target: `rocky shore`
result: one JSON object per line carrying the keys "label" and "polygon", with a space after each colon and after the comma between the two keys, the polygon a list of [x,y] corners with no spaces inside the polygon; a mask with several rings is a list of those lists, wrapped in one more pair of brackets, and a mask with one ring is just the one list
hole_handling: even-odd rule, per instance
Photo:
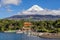
{"label": "rocky shore", "polygon": [[43,35],[39,35],[39,37],[50,38],[60,38],[60,33],[43,33]]}
{"label": "rocky shore", "polygon": [[31,32],[31,36],[32,35],[44,38],[60,38],[60,33],[43,33]]}

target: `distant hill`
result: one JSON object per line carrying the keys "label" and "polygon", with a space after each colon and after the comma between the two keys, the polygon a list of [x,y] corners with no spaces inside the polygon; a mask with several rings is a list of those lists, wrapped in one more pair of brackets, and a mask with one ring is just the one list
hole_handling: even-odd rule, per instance
{"label": "distant hill", "polygon": [[26,19],[38,20],[55,20],[60,19],[60,16],[56,15],[58,16],[48,15],[16,15],[12,16],[5,19],[17,20]]}

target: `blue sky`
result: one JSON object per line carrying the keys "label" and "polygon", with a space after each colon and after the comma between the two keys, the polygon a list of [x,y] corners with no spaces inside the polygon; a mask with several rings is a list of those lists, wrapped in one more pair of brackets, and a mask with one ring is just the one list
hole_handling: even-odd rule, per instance
{"label": "blue sky", "polygon": [[43,8],[46,9],[44,8],[54,10],[60,9],[60,0],[16,0],[10,1],[12,0],[7,0],[3,1],[5,0],[0,0],[0,18],[5,18],[11,16],[15,14],[19,14],[17,13],[20,12],[24,10],[26,10],[32,6],[34,5],[38,5]]}

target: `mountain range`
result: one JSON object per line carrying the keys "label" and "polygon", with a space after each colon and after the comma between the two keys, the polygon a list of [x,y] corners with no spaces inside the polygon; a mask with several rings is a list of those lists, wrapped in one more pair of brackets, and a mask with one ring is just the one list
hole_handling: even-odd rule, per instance
{"label": "mountain range", "polygon": [[21,12],[17,15],[14,15],[10,17],[5,18],[8,19],[12,19],[17,20],[26,19],[39,20],[55,20],[60,19],[60,10],[52,10],[44,9],[41,7],[37,5],[33,5],[32,7],[26,10]]}

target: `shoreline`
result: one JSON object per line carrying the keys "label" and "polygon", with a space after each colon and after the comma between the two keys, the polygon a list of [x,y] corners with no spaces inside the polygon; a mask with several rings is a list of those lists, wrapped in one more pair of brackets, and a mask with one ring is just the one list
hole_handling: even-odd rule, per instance
{"label": "shoreline", "polygon": [[16,30],[11,30],[7,31],[4,31],[4,33],[11,32],[16,32]]}
{"label": "shoreline", "polygon": [[60,38],[60,33],[38,33],[34,32],[34,34],[31,34],[38,37],[47,38]]}
{"label": "shoreline", "polygon": [[42,33],[44,34],[38,37],[49,38],[60,38],[60,33]]}
{"label": "shoreline", "polygon": [[45,33],[39,32],[32,32],[27,35],[31,35],[44,38],[60,38],[60,33],[47,33],[43,32]]}
{"label": "shoreline", "polygon": [[4,31],[4,33],[10,33],[14,32],[18,34],[19,33],[26,33],[27,35],[31,35],[44,38],[60,38],[60,33],[50,33],[42,32],[44,33],[40,32],[30,32],[30,34],[26,32],[17,30],[10,30],[8,31]]}

